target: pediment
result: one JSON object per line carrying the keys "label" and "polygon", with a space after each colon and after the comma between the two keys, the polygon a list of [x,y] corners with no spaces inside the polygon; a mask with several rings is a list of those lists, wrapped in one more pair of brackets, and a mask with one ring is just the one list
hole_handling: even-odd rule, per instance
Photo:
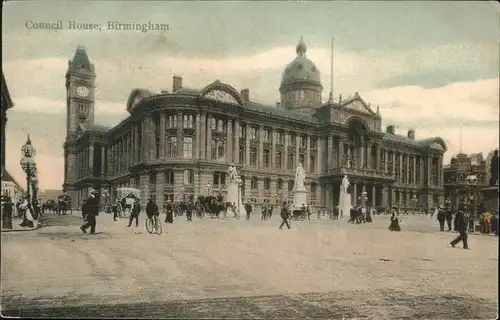
{"label": "pediment", "polygon": [[431,149],[437,149],[435,150],[445,151],[441,144],[440,144],[436,142],[434,144],[433,142],[430,146]]}
{"label": "pediment", "polygon": [[207,99],[233,104],[240,105],[244,105],[244,101],[243,99],[236,89],[229,85],[216,80],[216,81],[210,84],[206,87],[200,92],[200,96]]}
{"label": "pediment", "polygon": [[342,107],[342,108],[371,115],[375,115],[375,112],[359,97],[357,97],[352,100],[348,102],[345,103]]}

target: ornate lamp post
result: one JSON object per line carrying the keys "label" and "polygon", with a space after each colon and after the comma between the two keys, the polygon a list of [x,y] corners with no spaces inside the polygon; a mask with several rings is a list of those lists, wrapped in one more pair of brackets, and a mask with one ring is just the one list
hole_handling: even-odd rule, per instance
{"label": "ornate lamp post", "polygon": [[415,214],[416,210],[417,212],[418,206],[418,200],[415,194],[410,200],[411,202],[411,204],[413,208],[414,214]]}
{"label": "ornate lamp post", "polygon": [[360,197],[362,206],[365,207],[367,199],[368,199],[367,194],[367,193],[368,192],[364,191],[362,192]]}
{"label": "ornate lamp post", "polygon": [[[33,157],[36,155],[36,151],[31,142],[29,135],[28,134],[27,142],[23,145],[21,149],[22,157],[20,164],[22,168],[26,175],[26,190],[28,206],[30,208],[32,208],[31,204],[30,191],[30,182],[36,174],[36,164]],[[32,222],[26,219],[26,213],[23,218],[22,226],[29,226]],[[34,189],[33,193],[36,197],[36,192]]]}
{"label": "ornate lamp post", "polygon": [[475,174],[471,174],[466,177],[466,182],[468,186],[470,195],[469,194],[470,203],[472,207],[469,211],[470,211],[469,216],[469,232],[473,232],[474,230],[474,223],[476,216],[476,189],[478,182],[478,178]]}

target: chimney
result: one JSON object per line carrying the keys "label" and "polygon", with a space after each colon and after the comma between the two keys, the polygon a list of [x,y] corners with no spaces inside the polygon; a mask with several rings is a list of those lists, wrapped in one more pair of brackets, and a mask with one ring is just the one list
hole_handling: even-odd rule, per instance
{"label": "chimney", "polygon": [[414,129],[410,129],[409,131],[408,129],[407,137],[412,140],[415,140],[415,131]]}
{"label": "chimney", "polygon": [[182,89],[182,77],[180,76],[175,76],[174,74],[173,79],[173,92],[178,91],[176,90]]}
{"label": "chimney", "polygon": [[242,97],[244,101],[248,102],[250,101],[249,98],[249,89],[242,89],[240,94],[241,94]]}
{"label": "chimney", "polygon": [[280,102],[276,102],[276,107],[279,108],[281,107],[281,103]]}
{"label": "chimney", "polygon": [[389,125],[388,127],[387,125],[386,132],[393,135],[394,135],[395,131],[394,129],[395,129],[394,125]]}

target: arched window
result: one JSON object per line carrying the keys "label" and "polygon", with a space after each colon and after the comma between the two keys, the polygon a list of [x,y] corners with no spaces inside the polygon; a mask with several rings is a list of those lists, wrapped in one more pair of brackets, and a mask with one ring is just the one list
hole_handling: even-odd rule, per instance
{"label": "arched window", "polygon": [[275,161],[275,165],[276,169],[281,169],[282,167],[282,155],[281,151],[277,151],[275,157],[276,157]]}
{"label": "arched window", "polygon": [[287,169],[292,170],[293,170],[295,166],[294,159],[295,161],[295,157],[294,153],[290,152],[291,153],[288,153],[287,165]]}
{"label": "arched window", "polygon": [[252,177],[251,180],[251,189],[253,190],[257,190],[258,188],[258,178],[256,177]]}
{"label": "arched window", "polygon": [[174,177],[174,171],[170,169],[169,169],[165,171],[165,180],[167,185],[174,185],[175,182]]}
{"label": "arched window", "polygon": [[239,148],[239,162],[240,164],[244,164],[245,162],[245,147],[244,145],[240,145]]}

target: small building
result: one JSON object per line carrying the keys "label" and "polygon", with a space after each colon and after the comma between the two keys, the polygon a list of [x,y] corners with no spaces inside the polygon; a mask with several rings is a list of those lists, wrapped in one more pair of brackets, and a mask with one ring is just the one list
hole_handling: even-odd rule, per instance
{"label": "small building", "polygon": [[20,185],[13,177],[5,168],[2,168],[1,191],[1,195],[3,196],[7,196],[11,198],[12,202],[16,203],[24,196],[25,192],[23,188]]}

